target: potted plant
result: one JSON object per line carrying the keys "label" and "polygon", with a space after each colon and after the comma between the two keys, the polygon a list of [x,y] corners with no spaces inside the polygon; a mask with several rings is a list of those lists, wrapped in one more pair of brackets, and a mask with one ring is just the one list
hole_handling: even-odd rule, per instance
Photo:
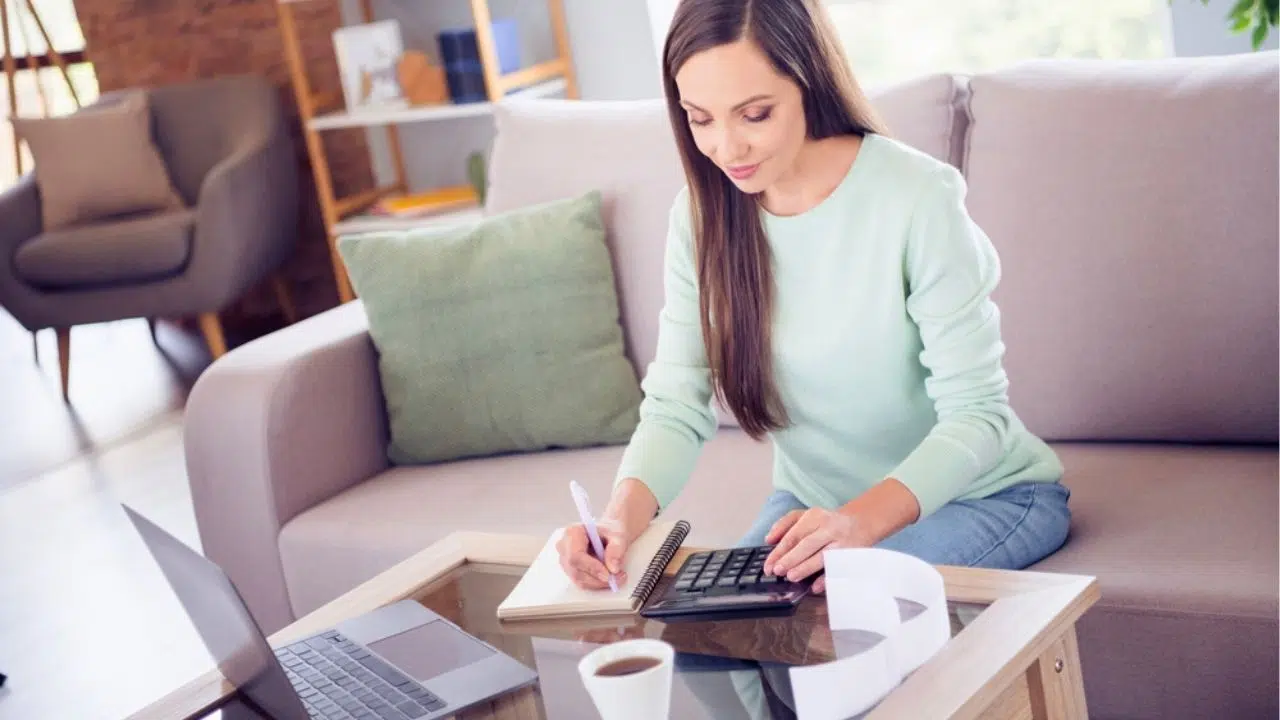
{"label": "potted plant", "polygon": [[[1280,0],[1237,0],[1226,16],[1232,32],[1239,34],[1247,32],[1251,34],[1252,47],[1255,51],[1259,49],[1268,36],[1270,29],[1280,23]],[[1208,6],[1211,0],[1201,0],[1202,4]]]}

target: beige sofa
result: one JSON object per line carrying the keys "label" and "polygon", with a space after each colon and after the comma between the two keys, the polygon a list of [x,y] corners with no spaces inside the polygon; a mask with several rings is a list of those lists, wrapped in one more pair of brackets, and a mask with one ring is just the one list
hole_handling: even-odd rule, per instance
{"label": "beige sofa", "polygon": [[[895,136],[963,169],[969,183],[968,207],[1001,251],[1005,279],[999,290],[1013,403],[1032,429],[1054,443],[1065,463],[1075,517],[1069,544],[1037,569],[1097,575],[1104,597],[1079,626],[1088,698],[1095,718],[1275,717],[1277,713],[1277,195],[1277,55],[1269,55],[1140,63],[1082,61],[1038,62],[975,77],[931,76],[873,95]],[[188,469],[204,548],[236,581],[261,623],[273,630],[456,529],[479,529],[541,534],[575,518],[565,481],[582,480],[596,498],[605,498],[622,447],[512,455],[421,467],[387,467],[386,427],[374,352],[358,301],[243,346],[210,367],[191,394],[186,426]],[[495,212],[598,188],[604,192],[628,354],[640,373],[654,352],[667,210],[683,179],[660,102],[588,103],[538,101],[499,110],[489,209]],[[744,531],[769,489],[770,450],[726,423],[702,454],[692,482],[669,511],[693,523],[692,544],[730,544]]]}

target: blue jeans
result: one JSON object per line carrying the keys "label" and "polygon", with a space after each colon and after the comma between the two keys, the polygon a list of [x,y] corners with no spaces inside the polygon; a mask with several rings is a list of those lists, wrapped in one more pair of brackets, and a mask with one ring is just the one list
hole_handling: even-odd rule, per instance
{"label": "blue jeans", "polygon": [[[1066,540],[1070,523],[1069,490],[1060,483],[1028,482],[1012,486],[985,498],[952,501],[925,518],[878,543],[878,547],[910,554],[932,564],[968,566],[1013,570],[1024,569],[1056,551]],[[767,499],[751,529],[740,540],[738,546],[765,545],[765,537],[771,526],[790,511],[807,509],[792,493],[779,489]]]}

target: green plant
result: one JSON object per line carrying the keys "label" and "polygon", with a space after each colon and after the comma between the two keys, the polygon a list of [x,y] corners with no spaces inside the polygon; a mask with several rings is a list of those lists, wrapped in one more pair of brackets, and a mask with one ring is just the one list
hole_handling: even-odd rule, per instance
{"label": "green plant", "polygon": [[467,173],[469,182],[476,191],[480,205],[484,205],[487,188],[487,182],[485,162],[484,156],[478,152],[474,152],[468,155],[467,162]]}
{"label": "green plant", "polygon": [[[1270,29],[1280,23],[1280,0],[1237,0],[1225,18],[1229,21],[1231,31],[1238,34],[1250,31],[1253,50],[1258,50],[1268,36]],[[1201,0],[1203,5],[1208,6],[1211,0]]]}

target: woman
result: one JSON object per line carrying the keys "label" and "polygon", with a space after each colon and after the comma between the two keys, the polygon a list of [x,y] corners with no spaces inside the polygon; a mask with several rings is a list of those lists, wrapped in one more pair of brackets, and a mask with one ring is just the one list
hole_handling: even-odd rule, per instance
{"label": "woman", "polygon": [[717,430],[710,400],[714,391],[752,437],[773,439],[775,490],[740,545],[775,545],[765,571],[799,580],[820,571],[825,548],[877,546],[909,553],[933,563],[1019,569],[1058,549],[1068,535],[1069,511],[1060,462],[1048,446],[1028,431],[1008,404],[998,312],[990,297],[1001,272],[993,246],[964,210],[965,181],[953,167],[888,138],[852,77],[819,0],[683,0],[674,15],[663,58],[665,93],[687,180],[671,211],[665,263],[666,294],[656,356],[645,377],[641,421],[626,450],[603,521],[604,563],[592,554],[583,528],[572,526],[559,545],[562,567],[582,588],[605,588],[609,571],[620,573],[626,548],[686,483],[701,445]]}

